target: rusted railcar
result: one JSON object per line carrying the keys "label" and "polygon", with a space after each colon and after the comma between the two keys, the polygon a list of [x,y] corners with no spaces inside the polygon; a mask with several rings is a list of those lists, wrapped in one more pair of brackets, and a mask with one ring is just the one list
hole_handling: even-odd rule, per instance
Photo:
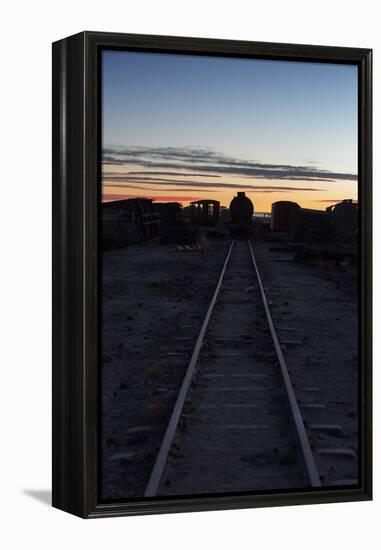
{"label": "rusted railcar", "polygon": [[190,203],[189,211],[191,222],[196,224],[203,225],[214,225],[218,224],[220,217],[220,202],[216,200],[206,199],[202,199]]}
{"label": "rusted railcar", "polygon": [[336,238],[347,240],[350,239],[357,233],[358,227],[358,204],[351,199],[346,199],[336,204],[327,207],[326,211],[330,215],[333,232]]}
{"label": "rusted railcar", "polygon": [[158,214],[160,219],[160,238],[162,244],[171,243],[184,244],[184,245],[193,243],[195,241],[197,234],[197,229],[191,225],[184,215],[184,210],[181,204],[176,202],[164,203],[159,203],[154,203],[155,210]]}
{"label": "rusted railcar", "polygon": [[298,203],[290,201],[278,201],[272,204],[271,217],[271,222],[270,226],[272,231],[276,232],[289,233],[291,228],[292,223],[296,216],[296,212],[301,209]]}
{"label": "rusted railcar", "polygon": [[135,198],[108,202],[102,204],[102,225],[101,229],[102,237],[102,246],[104,250],[120,248],[130,244],[138,243],[151,240],[159,237],[160,231],[160,222],[158,213],[154,211],[152,200],[145,198]]}
{"label": "rusted railcar", "polygon": [[332,237],[332,232],[331,219],[327,212],[318,210],[300,208],[294,210],[291,220],[288,236],[291,241],[312,242],[324,242],[328,240]]}
{"label": "rusted railcar", "polygon": [[279,201],[272,204],[271,225],[272,232],[282,233],[286,234],[288,239],[292,241],[311,242],[323,242],[329,240],[332,236],[332,229],[331,218],[328,212],[318,210],[303,208],[296,202],[288,201]]}
{"label": "rusted railcar", "polygon": [[183,210],[181,204],[177,202],[167,202],[165,203],[157,202],[153,204],[155,212],[159,215],[160,223],[160,233],[162,234],[174,227],[180,225],[184,223],[184,219]]}

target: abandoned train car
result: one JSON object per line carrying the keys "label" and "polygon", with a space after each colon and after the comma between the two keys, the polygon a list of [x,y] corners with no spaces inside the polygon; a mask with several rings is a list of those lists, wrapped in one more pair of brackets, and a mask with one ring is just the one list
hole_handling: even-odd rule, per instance
{"label": "abandoned train car", "polygon": [[331,227],[330,218],[326,211],[317,210],[302,208],[298,203],[290,201],[278,201],[272,204],[271,221],[271,231],[286,234],[287,238],[292,241],[317,242],[327,241],[331,235]]}
{"label": "abandoned train car", "polygon": [[288,235],[291,241],[318,242],[325,242],[332,236],[330,216],[324,211],[302,208],[294,210],[294,213]]}
{"label": "abandoned train car", "polygon": [[220,217],[220,202],[216,200],[207,199],[203,199],[191,202],[186,211],[189,216],[192,223],[202,225],[214,225],[218,224]]}
{"label": "abandoned train car", "polygon": [[287,201],[279,201],[272,204],[271,221],[271,231],[286,234],[289,240],[293,241],[316,242],[323,242],[331,239],[342,240],[353,238],[357,231],[358,207],[352,200],[346,199],[334,205],[327,207],[325,211],[302,208],[298,203]]}
{"label": "abandoned train car", "polygon": [[295,212],[301,208],[296,202],[288,201],[278,201],[272,204],[271,215],[271,224],[270,222],[271,231],[276,232],[289,233],[291,226],[296,215]]}
{"label": "abandoned train car", "polygon": [[160,240],[162,244],[170,243],[174,243],[186,245],[194,243],[197,236],[197,229],[191,225],[184,215],[184,209],[180,203],[176,202],[160,203],[154,203],[154,210],[158,213],[160,221]]}
{"label": "abandoned train car", "polygon": [[183,209],[180,203],[176,202],[156,202],[153,204],[154,210],[158,215],[160,222],[160,233],[162,234],[173,228],[173,227],[181,225],[184,221]]}
{"label": "abandoned train car", "polygon": [[102,204],[102,246],[103,250],[107,250],[120,248],[129,244],[133,244],[154,239],[159,236],[160,228],[160,222],[158,213],[154,209],[152,200],[147,198],[134,198],[107,202]]}
{"label": "abandoned train car", "polygon": [[336,204],[329,206],[326,210],[329,214],[331,218],[332,230],[335,237],[342,240],[347,240],[352,238],[357,233],[358,227],[358,204],[351,199],[346,199]]}

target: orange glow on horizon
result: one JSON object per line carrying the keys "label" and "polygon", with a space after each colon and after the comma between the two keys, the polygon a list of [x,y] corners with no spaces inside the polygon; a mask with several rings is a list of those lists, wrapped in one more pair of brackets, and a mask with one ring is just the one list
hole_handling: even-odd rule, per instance
{"label": "orange glow on horizon", "polygon": [[[291,201],[296,202],[302,207],[321,210],[325,210],[326,207],[346,199],[351,199],[357,202],[357,195],[356,190],[337,190],[341,183],[334,190],[326,191],[317,191],[312,193],[300,191],[296,189],[292,191],[256,192],[245,190],[246,194],[254,204],[254,208],[256,212],[271,212],[271,207],[274,202],[281,201]],[[190,202],[202,199],[209,199],[218,200],[222,206],[228,206],[233,198],[238,192],[234,189],[221,191],[210,187],[210,193],[200,193],[200,195],[186,194],[187,188],[165,190],[161,191],[159,188],[154,194],[143,190],[137,193],[136,189],[132,189],[128,187],[122,188],[111,187],[103,187],[102,198],[102,202],[106,202],[131,198],[145,197],[157,202],[179,202],[184,206],[188,206]]]}
{"label": "orange glow on horizon", "polygon": [[331,181],[278,179],[250,178],[236,175],[203,177],[203,175],[193,173],[191,169],[182,168],[180,175],[178,171],[172,172],[163,170],[159,175],[155,169],[145,168],[143,176],[141,166],[130,163],[127,171],[125,166],[103,167],[104,184],[102,190],[102,202],[120,200],[124,198],[144,197],[163,202],[178,202],[187,207],[191,201],[202,199],[209,199],[218,200],[222,206],[228,206],[238,191],[244,191],[253,203],[256,212],[271,212],[271,207],[274,202],[281,201],[293,201],[306,208],[324,210],[328,206],[344,199],[351,199],[357,202],[357,181],[340,179]]}

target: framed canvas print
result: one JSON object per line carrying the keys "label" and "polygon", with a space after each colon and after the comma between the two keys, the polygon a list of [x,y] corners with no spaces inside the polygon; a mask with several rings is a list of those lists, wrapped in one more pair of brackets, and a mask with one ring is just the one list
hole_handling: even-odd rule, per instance
{"label": "framed canvas print", "polygon": [[86,32],[53,43],[53,506],[83,517],[90,517],[364,500],[371,496],[371,50],[348,48]]}

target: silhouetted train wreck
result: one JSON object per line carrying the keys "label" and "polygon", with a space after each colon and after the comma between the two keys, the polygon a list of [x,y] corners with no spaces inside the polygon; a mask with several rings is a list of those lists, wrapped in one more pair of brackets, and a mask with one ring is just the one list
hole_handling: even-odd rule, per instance
{"label": "silhouetted train wreck", "polygon": [[345,200],[337,204],[329,207],[324,211],[302,208],[298,203],[287,201],[280,201],[273,203],[271,217],[271,231],[286,234],[289,241],[312,242],[325,242],[332,239],[341,240],[351,239],[357,231],[357,222],[358,212],[357,205],[350,200]]}
{"label": "silhouetted train wreck", "polygon": [[161,243],[165,243],[190,244],[195,241],[197,234],[197,229],[190,227],[189,221],[186,220],[184,216],[184,211],[180,203],[176,202],[162,203],[156,202],[158,203],[154,203],[154,210],[158,213],[160,221],[160,233]]}
{"label": "silhouetted train wreck", "polygon": [[206,199],[191,202],[187,212],[190,216],[191,222],[196,224],[203,225],[214,225],[218,223],[220,218],[220,202],[216,200]]}
{"label": "silhouetted train wreck", "polygon": [[168,202],[164,203],[158,202],[153,205],[155,211],[159,215],[160,225],[160,233],[162,234],[176,226],[180,226],[184,223],[184,219],[183,210],[181,204],[177,202]]}
{"label": "silhouetted train wreck", "polygon": [[147,198],[135,198],[102,203],[102,246],[104,250],[120,248],[129,244],[139,243],[157,238],[160,233],[160,224],[159,215],[154,209],[152,200]]}
{"label": "silhouetted train wreck", "polygon": [[331,220],[333,234],[340,239],[350,239],[358,231],[358,204],[353,202],[351,199],[346,199],[341,202],[331,206],[327,207],[326,211],[329,213]]}

